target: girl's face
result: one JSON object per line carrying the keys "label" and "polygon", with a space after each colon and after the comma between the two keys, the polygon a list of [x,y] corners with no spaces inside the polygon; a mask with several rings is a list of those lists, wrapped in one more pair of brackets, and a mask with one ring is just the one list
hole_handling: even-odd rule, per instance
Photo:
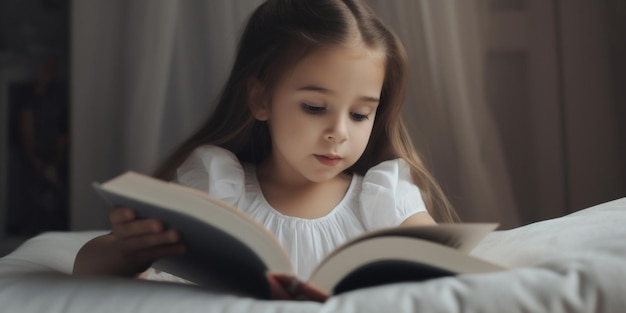
{"label": "girl's face", "polygon": [[255,112],[255,117],[260,120],[267,120],[272,138],[272,152],[268,161],[276,178],[295,183],[318,182],[327,181],[336,177],[358,160],[366,148],[372,129],[384,79],[384,55],[378,51],[373,51],[360,45],[323,49],[310,54],[296,65],[277,85],[271,103],[265,105],[261,104]]}

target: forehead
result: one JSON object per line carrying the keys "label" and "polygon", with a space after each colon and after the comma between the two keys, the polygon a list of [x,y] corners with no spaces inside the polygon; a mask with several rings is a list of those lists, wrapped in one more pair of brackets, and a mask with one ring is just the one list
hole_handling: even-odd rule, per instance
{"label": "forehead", "polygon": [[384,80],[385,66],[385,54],[379,49],[375,49],[367,48],[361,45],[341,45],[330,47],[320,48],[313,51],[297,62],[284,76],[281,85],[319,84],[330,87],[337,86],[337,88],[363,86],[359,89],[368,90],[369,93],[374,92],[379,94]]}

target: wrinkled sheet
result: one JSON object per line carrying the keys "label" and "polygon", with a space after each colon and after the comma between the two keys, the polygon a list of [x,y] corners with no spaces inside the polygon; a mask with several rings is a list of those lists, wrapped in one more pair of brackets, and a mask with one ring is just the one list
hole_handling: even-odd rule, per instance
{"label": "wrinkled sheet", "polygon": [[359,290],[331,298],[325,303],[282,301],[264,301],[238,297],[189,286],[116,278],[78,278],[69,276],[75,255],[82,244],[102,232],[49,232],[30,239],[8,256],[0,259],[0,312],[62,312],[66,313],[129,312],[340,312],[505,312],[626,312],[626,197],[596,206],[562,217],[531,224],[510,230],[498,231],[491,234],[472,251],[473,255],[507,266],[510,270],[496,273],[463,275],[415,283],[403,283]]}

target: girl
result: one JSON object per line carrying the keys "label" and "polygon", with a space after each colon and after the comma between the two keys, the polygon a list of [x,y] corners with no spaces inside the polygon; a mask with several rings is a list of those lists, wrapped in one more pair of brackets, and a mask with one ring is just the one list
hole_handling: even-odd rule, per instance
{"label": "girl", "polygon": [[[454,221],[457,216],[413,148],[400,116],[406,82],[406,56],[402,45],[365,4],[357,0],[268,0],[257,8],[250,18],[241,39],[233,69],[214,111],[204,125],[172,154],[155,173],[156,177],[181,183],[204,191],[239,208],[263,224],[274,233],[290,255],[300,278],[306,278],[320,259],[349,238],[378,228],[402,225],[431,224],[435,221]],[[111,211],[112,233],[92,240],[83,247],[76,258],[74,274],[138,275],[159,258],[184,252],[175,230],[166,230],[158,220],[135,220],[131,208],[118,208]],[[269,277],[275,297],[284,298],[289,296],[284,292],[289,280],[284,277]],[[301,291],[307,292],[307,286],[302,286]]]}

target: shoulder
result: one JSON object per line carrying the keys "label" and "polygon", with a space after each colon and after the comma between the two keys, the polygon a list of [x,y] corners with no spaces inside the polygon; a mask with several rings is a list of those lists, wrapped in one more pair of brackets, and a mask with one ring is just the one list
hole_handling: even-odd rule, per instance
{"label": "shoulder", "polygon": [[206,144],[196,147],[190,154],[187,160],[196,158],[204,160],[225,159],[232,159],[237,160],[236,156],[229,150],[215,145]]}
{"label": "shoulder", "polygon": [[206,192],[218,198],[231,204],[235,204],[244,189],[244,180],[245,178],[243,166],[232,152],[226,149],[213,145],[203,145],[196,148],[179,167],[176,174],[176,181],[181,184]]}
{"label": "shoulder", "polygon": [[365,191],[370,191],[385,190],[393,194],[395,199],[399,200],[407,198],[419,198],[421,201],[421,194],[419,189],[413,180],[410,166],[404,159],[394,159],[392,160],[384,161],[370,169],[363,177],[363,187]]}
{"label": "shoulder", "polygon": [[238,172],[238,171],[242,170],[242,166],[235,155],[229,150],[213,145],[202,145],[193,150],[184,162],[179,167],[177,170],[177,180],[180,182],[185,182],[189,177],[206,176],[210,175],[219,176],[231,174],[234,171]]}
{"label": "shoulder", "polygon": [[415,186],[412,181],[411,168],[405,160],[399,158],[382,162],[368,170],[364,176],[363,180],[364,184],[385,186],[386,187],[396,187],[399,185],[403,185],[407,184]]}
{"label": "shoulder", "polygon": [[382,162],[369,170],[362,178],[362,184],[361,193],[359,197],[362,214],[367,228],[372,230],[384,227],[398,226],[409,217],[417,213],[426,212],[426,208],[419,189],[412,179],[411,168],[407,162],[402,159],[395,159]]}

